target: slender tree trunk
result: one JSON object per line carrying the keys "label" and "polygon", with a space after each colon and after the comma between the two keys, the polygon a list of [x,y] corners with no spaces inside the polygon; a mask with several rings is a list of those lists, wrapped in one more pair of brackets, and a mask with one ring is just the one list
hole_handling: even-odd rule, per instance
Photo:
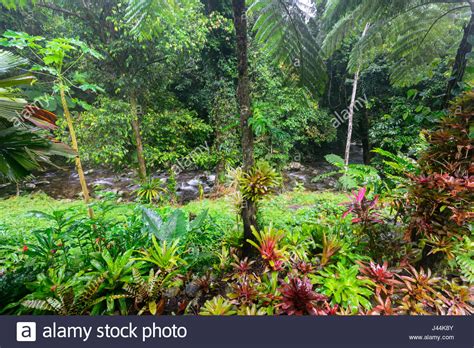
{"label": "slender tree trunk", "polygon": [[[90,196],[85,177],[81,161],[79,154],[77,139],[71,115],[66,100],[64,87],[62,84],[60,87],[60,95],[64,113],[70,133],[72,145],[73,150],[76,151],[75,163],[76,167],[79,177],[85,204],[88,205],[90,200]],[[95,216],[94,215],[92,208],[88,207],[88,214],[91,219]]]}
{"label": "slender tree trunk", "polygon": [[133,92],[130,97],[130,101],[132,118],[131,123],[135,139],[136,147],[139,168],[139,177],[141,181],[145,180],[147,176],[146,165],[144,155],[143,145],[141,136],[137,103],[136,95]]}
{"label": "slender tree trunk", "polygon": [[[350,155],[351,144],[352,140],[353,122],[354,111],[357,93],[359,79],[360,73],[360,68],[358,68],[354,76],[353,87],[349,109],[348,126],[346,146],[345,153],[345,160],[344,158],[346,169],[349,163]],[[364,38],[370,25],[371,24],[367,23],[363,32],[361,38]]]}
{"label": "slender tree trunk", "polygon": [[[237,41],[238,69],[238,81],[237,96],[240,114],[240,123],[242,136],[241,141],[243,156],[243,169],[246,173],[254,166],[254,138],[252,130],[248,122],[251,115],[251,107],[248,68],[248,45],[247,22],[245,0],[232,0],[232,4],[234,17],[234,23]],[[256,203],[250,200],[244,200],[241,214],[244,227],[244,244],[243,253],[247,255],[251,253],[252,249],[251,245],[247,241],[247,239],[253,239],[251,225],[258,229],[256,216],[257,214],[257,208]]]}
{"label": "slender tree trunk", "polygon": [[462,82],[465,72],[467,64],[468,58],[468,54],[472,52],[474,37],[474,0],[468,0],[471,7],[471,15],[470,20],[466,27],[465,26],[463,37],[459,46],[456,56],[450,79],[448,83],[445,103],[447,107],[453,96],[455,90],[460,82]]}

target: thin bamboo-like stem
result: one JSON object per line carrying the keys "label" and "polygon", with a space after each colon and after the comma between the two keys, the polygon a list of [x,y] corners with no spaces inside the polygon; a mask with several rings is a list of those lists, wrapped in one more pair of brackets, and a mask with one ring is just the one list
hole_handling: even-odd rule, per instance
{"label": "thin bamboo-like stem", "polygon": [[[68,126],[71,138],[72,147],[74,151],[76,151],[75,163],[76,167],[79,177],[85,204],[88,205],[90,200],[89,190],[88,189],[81,161],[79,154],[78,144],[76,135],[71,115],[66,101],[65,90],[64,85],[61,84],[59,90],[64,113]],[[91,219],[95,216],[94,215],[92,208],[88,206],[88,214]]]}

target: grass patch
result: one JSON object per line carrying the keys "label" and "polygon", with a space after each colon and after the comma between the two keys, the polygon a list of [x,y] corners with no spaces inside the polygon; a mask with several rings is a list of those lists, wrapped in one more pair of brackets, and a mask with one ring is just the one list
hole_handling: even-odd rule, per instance
{"label": "grass patch", "polygon": [[[270,197],[260,203],[261,223],[266,224],[272,223],[276,228],[290,228],[322,214],[328,214],[341,210],[340,203],[347,200],[346,195],[330,192],[291,192]],[[52,222],[27,215],[31,211],[39,211],[50,214],[54,211],[70,209],[79,215],[86,215],[86,208],[81,200],[56,200],[43,193],[17,197],[0,200],[0,238],[26,239],[33,230],[50,227]],[[196,215],[208,208],[211,221],[225,230],[234,227],[237,217],[233,207],[232,198],[227,196],[217,199],[208,199],[190,202],[181,208],[191,214]],[[113,210],[106,212],[111,217],[121,218],[132,213],[138,203],[117,203]],[[175,208],[170,206],[156,207],[159,211],[165,213],[170,212]]]}

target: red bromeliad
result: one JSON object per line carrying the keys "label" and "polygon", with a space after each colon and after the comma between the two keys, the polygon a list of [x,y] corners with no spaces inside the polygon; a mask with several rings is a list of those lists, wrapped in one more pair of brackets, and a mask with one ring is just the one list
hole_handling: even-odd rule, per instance
{"label": "red bromeliad", "polygon": [[397,313],[396,312],[392,306],[392,302],[389,296],[387,296],[385,300],[378,294],[376,298],[378,305],[368,312],[369,315],[394,315]]}
{"label": "red bromeliad", "polygon": [[301,315],[305,314],[316,315],[320,314],[318,308],[318,302],[326,301],[327,297],[313,291],[311,282],[305,277],[302,279],[295,277],[289,279],[288,283],[283,283],[279,290],[282,295],[282,302],[278,306],[280,313],[291,315]]}
{"label": "red bromeliad", "polygon": [[251,273],[251,268],[255,261],[251,261],[246,257],[242,260],[238,258],[238,256],[234,254],[233,256],[235,260],[231,265],[235,274],[240,277],[243,277]]}
{"label": "red bromeliad", "polygon": [[395,273],[388,271],[388,263],[384,262],[382,265],[376,264],[372,261],[368,264],[360,262],[357,263],[361,266],[359,270],[365,277],[373,281],[376,285],[376,294],[379,295],[381,291],[386,294],[393,294],[393,287],[402,283],[394,278]]}
{"label": "red bromeliad", "polygon": [[284,236],[284,232],[280,230],[276,230],[270,226],[265,228],[259,232],[252,227],[253,234],[257,242],[257,243],[251,240],[247,241],[254,246],[260,252],[261,256],[265,262],[267,262],[270,267],[273,271],[278,271],[283,268],[284,260],[285,259],[283,253],[286,248],[280,248],[278,244]]}

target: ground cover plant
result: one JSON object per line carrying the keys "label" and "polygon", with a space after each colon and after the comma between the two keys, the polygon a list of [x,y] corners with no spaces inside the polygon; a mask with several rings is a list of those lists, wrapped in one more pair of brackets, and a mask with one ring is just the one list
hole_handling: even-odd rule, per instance
{"label": "ground cover plant", "polygon": [[7,315],[412,315],[474,315],[473,160],[474,77],[473,72],[474,3],[470,0],[378,2],[368,1],[283,1],[265,0],[193,1],[116,0],[75,2],[0,0],[0,279],[0,314]]}

